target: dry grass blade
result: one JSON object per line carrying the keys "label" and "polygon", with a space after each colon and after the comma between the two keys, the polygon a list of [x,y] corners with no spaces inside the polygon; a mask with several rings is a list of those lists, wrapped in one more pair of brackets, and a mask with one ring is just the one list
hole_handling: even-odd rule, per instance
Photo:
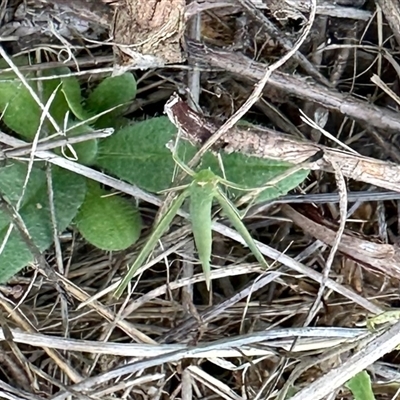
{"label": "dry grass blade", "polygon": [[[359,338],[369,332],[365,329],[327,328],[301,328],[297,329],[283,329],[264,332],[257,332],[252,334],[221,341],[202,343],[196,346],[188,353],[190,346],[183,344],[153,344],[117,343],[72,339],[44,335],[39,333],[23,333],[19,331],[12,330],[15,343],[28,344],[34,346],[47,347],[51,349],[74,351],[83,351],[95,354],[103,354],[141,358],[145,358],[162,356],[172,352],[181,351],[181,357],[208,358],[221,357],[234,358],[242,355],[251,356],[261,356],[273,353],[271,348],[267,347],[251,346],[260,342],[266,342],[274,348],[280,348],[287,349],[290,345],[290,337],[297,334],[300,338],[295,351],[309,350],[334,347],[343,342]],[[4,331],[0,328],[0,338],[5,339]]]}
{"label": "dry grass blade", "polygon": [[365,345],[362,351],[348,358],[343,364],[338,367],[333,369],[301,391],[292,397],[293,400],[310,400],[308,399],[318,400],[322,399],[334,390],[342,386],[350,377],[355,375],[373,363],[381,357],[394,349],[400,342],[400,323],[397,323],[386,332],[380,336],[376,336],[369,344]]}
{"label": "dry grass blade", "polygon": [[323,279],[317,294],[317,296],[306,320],[305,326],[308,326],[315,317],[316,314],[321,305],[321,303],[325,289],[326,281],[329,278],[334,258],[342,240],[346,224],[347,216],[347,192],[346,183],[340,169],[336,164],[331,164],[335,172],[336,181],[339,189],[340,201],[340,223],[333,242],[331,245],[331,249],[324,267],[323,275]]}
{"label": "dry grass blade", "polygon": [[[232,348],[258,343],[268,337],[272,339],[284,336],[290,336],[295,335],[299,337],[319,337],[322,335],[335,338],[338,334],[342,336],[345,335],[349,338],[361,337],[365,335],[365,330],[353,330],[337,332],[335,330],[324,328],[301,328],[267,332],[260,332],[230,339],[223,339],[216,342],[200,346],[191,347],[169,351],[159,356],[150,357],[143,361],[138,361],[115,369],[104,373],[92,378],[89,378],[69,388],[75,391],[82,390],[86,390],[114,378],[129,374],[164,363],[177,361],[186,358],[195,357],[206,349],[214,356],[216,355],[215,350],[219,350],[227,347]],[[53,397],[53,400],[64,400],[68,395],[68,393],[62,393]]]}

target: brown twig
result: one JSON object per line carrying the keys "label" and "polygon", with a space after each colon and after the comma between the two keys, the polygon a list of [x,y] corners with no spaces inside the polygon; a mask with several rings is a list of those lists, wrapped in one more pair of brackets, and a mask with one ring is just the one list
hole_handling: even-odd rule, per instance
{"label": "brown twig", "polygon": [[[400,131],[400,121],[398,113],[392,111],[360,100],[347,94],[343,94],[331,88],[329,89],[321,85],[311,82],[306,78],[299,75],[291,75],[281,72],[275,71],[269,79],[268,84],[272,89],[278,90],[287,95],[314,102],[332,111],[336,112],[367,125],[384,131],[388,130],[396,132]],[[201,63],[207,63],[209,65],[234,74],[242,78],[252,81],[257,81],[261,79],[264,74],[265,68],[264,64],[256,62],[241,54],[222,50],[201,44],[192,40],[187,40],[186,43],[187,50],[193,59]],[[264,92],[268,96],[268,90]]]}
{"label": "brown twig", "polygon": [[[343,234],[338,247],[338,250],[352,259],[358,261],[363,265],[371,267],[375,272],[378,271],[379,273],[389,275],[398,279],[400,278],[400,253],[396,245],[377,243],[361,238],[347,234]],[[321,223],[316,222],[287,205],[283,205],[281,209],[286,217],[287,217],[311,236],[331,246],[335,243],[335,231]]]}
{"label": "brown twig", "polygon": [[391,0],[376,0],[377,5],[380,7],[392,30],[398,44],[400,47],[400,6],[399,2]]}
{"label": "brown twig", "polygon": [[[223,148],[226,153],[241,153],[256,157],[289,162],[296,165],[303,163],[311,157],[322,151],[325,156],[310,164],[310,169],[333,172],[332,163],[337,164],[345,177],[395,191],[400,191],[400,165],[367,157],[299,140],[273,130],[259,126],[243,127],[236,126],[230,130],[229,134],[222,136],[217,144],[216,148]],[[178,125],[184,139],[197,143],[203,142],[211,134],[215,126],[215,122],[204,118],[193,111],[182,101],[175,96],[166,105],[167,115],[172,115],[171,121]]]}
{"label": "brown twig", "polygon": [[[371,18],[372,14],[370,11],[359,9],[349,2],[349,3],[346,7],[336,4],[336,2],[323,0],[318,0],[316,11],[317,15],[329,16],[337,18],[343,18],[367,21]],[[209,0],[205,1],[201,0],[190,2],[186,9],[186,17],[189,18],[198,13],[204,11],[222,8],[229,8],[229,12],[233,13],[238,11],[239,8],[236,0]],[[292,13],[294,8],[298,12],[309,12],[309,7],[307,3],[301,0],[289,0],[281,1],[279,0],[278,3],[283,13]],[[276,0],[251,0],[251,3],[257,8],[261,10],[262,9],[270,8],[272,4],[276,4]]]}

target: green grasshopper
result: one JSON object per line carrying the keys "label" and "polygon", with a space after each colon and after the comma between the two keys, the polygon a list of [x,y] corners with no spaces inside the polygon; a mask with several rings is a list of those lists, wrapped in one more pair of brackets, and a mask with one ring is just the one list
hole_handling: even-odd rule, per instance
{"label": "green grasshopper", "polygon": [[204,274],[207,288],[210,289],[210,263],[212,248],[212,219],[211,215],[213,202],[215,198],[234,227],[243,238],[254,255],[261,265],[268,267],[268,265],[241,219],[238,211],[225,194],[221,188],[221,184],[236,189],[250,191],[256,190],[242,187],[226,180],[214,174],[211,170],[205,169],[195,172],[191,170],[178,159],[176,155],[173,155],[174,160],[185,172],[193,178],[192,182],[188,185],[178,187],[172,190],[183,190],[175,199],[172,203],[150,235],[146,243],[116,291],[115,296],[119,298],[138,269],[143,265],[161,237],[169,227],[173,219],[182,205],[186,198],[190,197],[189,211],[194,239],[199,257],[202,264]]}
{"label": "green grasshopper", "polygon": [[[234,227],[242,237],[257,260],[261,265],[267,268],[267,263],[242,221],[245,214],[241,214],[222,189],[222,186],[249,193],[241,203],[251,201],[264,190],[288,176],[288,172],[258,188],[250,188],[235,184],[215,174],[209,169],[205,169],[195,172],[183,163],[178,157],[172,150],[172,156],[177,165],[192,178],[192,183],[167,190],[182,191],[171,203],[158,222],[147,241],[114,294],[118,299],[121,295],[137,271],[145,262],[159,240],[169,227],[175,216],[186,199],[190,198],[189,210],[193,234],[196,247],[203,270],[207,288],[210,289],[210,262],[212,250],[212,208],[215,198],[225,214]],[[307,169],[308,161],[290,169],[289,175],[301,169]]]}
{"label": "green grasshopper", "polygon": [[388,324],[392,324],[400,320],[400,309],[393,309],[384,312],[376,316],[367,318],[365,323],[367,328],[371,331],[376,331],[378,325]]}

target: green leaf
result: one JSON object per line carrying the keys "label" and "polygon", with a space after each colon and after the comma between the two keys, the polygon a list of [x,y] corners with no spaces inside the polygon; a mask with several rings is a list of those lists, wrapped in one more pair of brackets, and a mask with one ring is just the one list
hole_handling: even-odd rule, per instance
{"label": "green leaf", "polygon": [[[24,163],[15,161],[0,168],[0,192],[7,197],[12,204],[16,204],[22,194],[27,172],[27,165]],[[29,179],[29,183],[25,191],[25,194],[22,200],[22,206],[30,201],[33,196],[35,196],[38,191],[43,189],[43,185],[46,179],[42,170],[36,166],[33,167]],[[0,230],[4,227],[0,226]]]}
{"label": "green leaf", "polygon": [[[166,117],[159,117],[137,123],[122,129],[100,143],[98,156],[96,164],[111,174],[151,192],[156,192],[170,188],[174,172],[175,166],[170,149],[166,146],[171,140],[175,140],[176,128]],[[247,188],[259,187],[288,170],[292,166],[290,163],[247,156],[239,153],[228,154],[221,152],[221,156],[227,180]],[[308,175],[308,170],[301,170],[283,179],[273,186],[265,189],[257,197],[256,202],[263,201],[283,195],[300,184]],[[216,175],[223,176],[216,157],[210,151],[204,155],[200,168],[205,169],[210,168]],[[178,148],[178,157],[186,162],[193,157],[197,149],[188,142],[181,139]],[[232,193],[236,196],[242,195],[244,191],[232,190]]]}
{"label": "green leaf", "polygon": [[296,388],[292,386],[290,387],[289,387],[286,394],[285,399],[289,399],[294,396],[294,395],[298,393],[299,389]]}
{"label": "green leaf", "polygon": [[53,117],[60,126],[63,127],[65,116],[69,110],[76,117],[81,120],[86,120],[92,116],[83,107],[82,102],[83,102],[80,85],[78,79],[74,76],[64,77],[60,78],[59,75],[66,75],[71,73],[70,69],[66,67],[60,67],[43,71],[43,76],[49,77],[53,77],[55,78],[42,81],[44,102],[48,100],[54,90],[58,87],[58,91],[54,99],[50,108],[50,112]]}
{"label": "green leaf", "polygon": [[174,217],[183,203],[185,199],[189,193],[187,189],[175,199],[167,211],[161,219],[159,223],[154,229],[147,240],[146,243],[138,255],[136,259],[123,279],[121,283],[114,294],[116,298],[120,297],[139,268],[145,263],[147,258],[153,250],[156,245],[158,241],[164,233],[169,227]]}
{"label": "green leaf", "polygon": [[[117,131],[128,126],[132,125],[132,120],[128,118],[120,116],[118,118],[114,118],[114,120],[112,123],[102,124],[103,125],[100,129],[108,127],[112,127],[113,128]],[[96,127],[99,128],[97,124],[96,123]]]}
{"label": "green leaf", "polygon": [[353,395],[355,400],[375,400],[374,394],[372,390],[371,380],[369,374],[364,370],[359,373],[350,379],[345,385],[349,389]]}
{"label": "green leaf", "polygon": [[[17,79],[13,73],[0,74],[0,111],[4,112],[3,119],[4,123],[12,130],[29,140],[33,139],[37,131],[40,122],[41,110],[39,106],[32,97],[28,90],[21,81]],[[32,81],[28,81],[28,84],[36,91],[36,84],[32,83]],[[31,73],[26,76],[27,78],[35,76]]]}
{"label": "green leaf", "polygon": [[[54,119],[60,127],[62,129],[64,125],[65,116],[69,110],[69,107],[64,95],[61,90],[62,88],[61,80],[58,77],[57,69],[49,69],[42,72],[43,77],[54,77],[54,79],[48,79],[41,81],[43,100],[46,103],[56,89],[57,91],[50,106],[49,112]],[[45,125],[49,132],[49,133],[53,133],[56,131],[52,124],[46,119]]]}
{"label": "green leaf", "polygon": [[[27,65],[31,65],[31,60],[29,56],[25,55],[18,55],[16,56],[12,56],[11,59],[14,64],[18,67],[27,66]],[[10,67],[6,60],[2,58],[0,58],[0,68],[3,69],[9,69]],[[0,74],[0,79],[3,79],[3,74]]]}
{"label": "green leaf", "polygon": [[[92,115],[84,109],[82,104],[83,100],[82,98],[80,85],[78,79],[74,76],[67,77],[61,77],[62,87],[62,92],[71,111],[79,120],[84,120],[89,119]],[[57,69],[60,74],[66,74],[70,73],[70,69],[65,67]]]}
{"label": "green leaf", "polygon": [[[287,162],[260,158],[237,153],[230,154],[221,154],[224,168],[227,180],[248,188],[254,188],[263,186],[289,169],[293,165]],[[309,174],[309,170],[300,170],[285,178],[273,186],[265,189],[258,196],[255,202],[260,202],[272,199],[286,194],[291,190],[295,188],[305,180]],[[235,196],[242,195],[243,191],[231,190]]]}
{"label": "green leaf", "polygon": [[[83,142],[71,145],[75,151],[78,158],[78,163],[86,165],[92,165],[95,161],[97,156],[98,150],[98,139],[93,139]],[[67,136],[70,137],[77,136],[93,132],[93,128],[88,125],[80,125],[72,129],[67,132]],[[70,157],[73,157],[73,154],[65,146],[65,154]],[[73,122],[68,125],[73,127]],[[57,151],[58,155],[60,152],[58,149]]]}
{"label": "green leaf", "polygon": [[213,199],[215,194],[216,176],[209,170],[203,170],[196,174],[194,182],[190,185],[190,216],[196,248],[203,268],[207,289],[210,290],[210,263],[212,251],[212,220],[211,215]]}
{"label": "green leaf", "polygon": [[110,192],[103,191],[97,183],[91,182],[88,189],[85,200],[76,218],[76,223],[79,231],[84,238],[90,243],[103,250],[114,251],[124,250],[137,241],[140,235],[142,225],[139,212],[132,202],[120,196],[116,195],[110,196]]}
{"label": "green leaf", "polygon": [[[40,107],[33,98],[28,90],[16,76],[14,73],[0,74],[1,79],[8,79],[8,81],[0,81],[0,110],[5,111],[4,117],[4,121],[8,127],[28,140],[32,140],[36,134],[40,121],[42,111]],[[75,77],[59,78],[58,75],[70,73],[68,68],[64,67],[52,69],[41,72],[43,77],[54,77],[54,79],[46,79],[39,82],[35,81],[28,81],[28,83],[41,99],[43,104],[45,105],[56,89],[57,91],[50,106],[49,111],[52,116],[62,129],[65,116],[70,109],[79,119],[88,118],[89,114],[84,111],[80,102],[82,102],[79,83]],[[55,130],[52,124],[46,119],[44,127],[52,134]],[[25,75],[27,79],[36,77],[32,72]]]}
{"label": "green leaf", "polygon": [[[19,212],[34,242],[41,252],[50,247],[53,241],[53,232],[45,173],[35,166],[27,187],[26,196]],[[60,233],[71,223],[84,199],[86,190],[86,181],[83,177],[57,167],[52,167],[52,175],[54,198],[54,204],[57,221],[57,229]],[[6,282],[14,275],[31,262],[35,260],[15,226],[0,257],[0,283]],[[18,195],[22,190],[22,185],[28,168],[25,164],[15,163],[0,169],[0,191],[7,196],[14,205],[18,199]],[[0,210],[0,244],[3,241],[10,221],[9,216]],[[5,182],[4,177],[15,177],[13,183],[15,188],[11,189],[12,184]],[[3,173],[6,168],[8,173]]]}
{"label": "green leaf", "polygon": [[[166,147],[167,143],[175,138],[176,128],[166,117],[159,117],[137,123],[122,129],[110,137],[100,141],[96,165],[119,178],[150,192],[157,192],[170,188],[176,166],[170,150]],[[179,148],[180,158],[184,160],[190,159],[196,152],[195,148],[185,141],[181,141]]]}
{"label": "green leaf", "polygon": [[[96,113],[99,113],[111,109],[116,106],[122,105],[134,99],[136,95],[137,88],[136,81],[132,73],[127,72],[118,76],[105,78],[93,91],[88,97],[87,104],[88,109]],[[100,117],[96,122],[96,128],[113,127],[116,119],[116,118],[124,113],[126,107],[120,107]]]}

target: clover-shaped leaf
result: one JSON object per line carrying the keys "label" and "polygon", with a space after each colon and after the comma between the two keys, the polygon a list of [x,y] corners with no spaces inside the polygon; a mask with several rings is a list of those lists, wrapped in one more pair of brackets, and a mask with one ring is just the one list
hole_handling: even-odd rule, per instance
{"label": "clover-shaped leaf", "polygon": [[[35,165],[28,183],[25,196],[19,212],[33,241],[40,251],[48,249],[53,242],[53,231],[45,172]],[[71,223],[84,199],[86,190],[86,181],[83,177],[57,167],[53,167],[52,174],[55,213],[57,222],[57,231],[61,232]],[[34,257],[15,226],[0,256],[0,283],[4,283],[28,264],[34,261]],[[27,171],[27,164],[15,163],[0,168],[0,190],[10,201],[15,206],[22,191],[22,187]],[[4,211],[0,211],[0,244],[4,239],[11,221],[9,217]]]}
{"label": "clover-shaped leaf", "polygon": [[137,89],[136,81],[132,73],[128,72],[118,76],[105,78],[93,91],[89,96],[87,100],[87,108],[93,112],[98,113],[106,111],[118,106],[121,106],[99,117],[95,124],[96,128],[114,127],[118,127],[117,117],[123,114],[126,108],[124,105],[135,98]]}
{"label": "clover-shaped leaf", "polygon": [[127,248],[137,241],[140,235],[142,225],[140,215],[134,204],[130,201],[120,196],[116,195],[110,196],[110,194],[100,188],[98,184],[94,182],[89,182],[89,188],[84,202],[76,218],[76,223],[79,231],[88,242],[103,250],[114,251],[123,250]]}

